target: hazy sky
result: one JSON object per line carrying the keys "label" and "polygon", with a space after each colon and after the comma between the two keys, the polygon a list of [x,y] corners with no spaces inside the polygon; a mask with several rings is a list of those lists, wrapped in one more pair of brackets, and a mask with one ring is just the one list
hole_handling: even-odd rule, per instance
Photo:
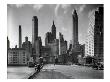
{"label": "hazy sky", "polygon": [[44,46],[45,42],[45,36],[46,32],[51,31],[51,28],[53,20],[55,21],[57,37],[57,39],[60,31],[64,36],[64,39],[68,41],[68,43],[69,43],[72,37],[72,13],[73,9],[76,9],[78,14],[78,28],[79,34],[78,39],[79,37],[79,43],[83,44],[84,43],[86,38],[89,21],[88,14],[94,9],[95,9],[100,6],[104,6],[102,5],[94,4],[8,4],[7,7],[7,34],[10,41],[10,48],[15,47],[15,45],[18,45],[18,29],[20,24],[22,27],[22,42],[26,41],[25,40],[25,36],[28,36],[30,42],[31,40],[32,42],[32,18],[33,16],[37,16],[38,18],[38,35],[41,36],[43,44]]}

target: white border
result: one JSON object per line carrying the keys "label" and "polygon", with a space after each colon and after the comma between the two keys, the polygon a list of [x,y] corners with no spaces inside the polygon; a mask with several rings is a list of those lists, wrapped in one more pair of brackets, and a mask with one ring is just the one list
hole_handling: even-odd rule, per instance
{"label": "white border", "polygon": [[[109,2],[110,4],[109,0],[105,2],[103,1],[105,0],[0,0],[0,39],[1,37],[0,42],[0,53],[1,51],[0,56],[0,80],[1,82],[4,81],[10,81],[8,82],[15,81],[19,81],[17,80],[7,80],[7,4],[104,4],[104,12],[106,12],[104,17],[104,36],[105,34],[104,39],[105,37],[104,44],[104,52],[105,66],[105,70],[104,70],[105,72],[104,77],[105,75],[104,79],[105,78],[104,80],[100,80],[100,82],[105,81],[105,79],[107,79],[106,81],[108,82],[109,78],[110,74],[109,76],[110,71],[108,70],[110,70],[109,67],[109,62],[108,64],[110,56],[109,51],[109,44],[110,40],[109,37],[110,25],[106,25],[109,24],[109,19],[110,17],[107,17],[110,15]],[[81,80],[74,79],[76,80],[69,79],[70,82],[71,80],[71,82],[76,81],[93,81],[88,79],[86,80],[85,80],[79,79]],[[48,81],[52,81],[50,80],[32,80],[33,81],[42,81],[40,82]],[[65,82],[67,81],[69,80],[60,80]],[[28,82],[31,80],[29,80],[24,80]],[[99,81],[97,80],[92,80],[95,81]],[[22,79],[21,81],[23,81]],[[55,81],[54,79],[53,81]],[[61,81],[59,80],[57,80],[59,81]]]}

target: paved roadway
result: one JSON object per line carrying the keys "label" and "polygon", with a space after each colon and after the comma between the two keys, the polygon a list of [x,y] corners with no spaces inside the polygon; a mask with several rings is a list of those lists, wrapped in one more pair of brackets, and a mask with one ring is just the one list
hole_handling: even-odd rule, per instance
{"label": "paved roadway", "polygon": [[90,67],[81,66],[73,65],[57,65],[49,64],[45,66],[44,66],[41,72],[37,74],[34,78],[35,79],[103,79],[103,70],[94,70]]}

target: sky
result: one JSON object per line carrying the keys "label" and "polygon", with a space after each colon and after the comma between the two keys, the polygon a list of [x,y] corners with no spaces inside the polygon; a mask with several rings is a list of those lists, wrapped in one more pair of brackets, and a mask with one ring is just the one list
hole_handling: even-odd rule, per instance
{"label": "sky", "polygon": [[45,35],[46,33],[51,31],[51,29],[53,21],[53,19],[56,27],[56,37],[59,38],[59,32],[60,32],[64,35],[64,39],[68,41],[68,45],[70,42],[71,39],[72,41],[72,12],[75,8],[76,9],[78,16],[78,36],[79,42],[80,44],[84,44],[86,39],[87,31],[87,30],[89,26],[89,20],[88,16],[91,11],[98,8],[99,7],[104,5],[100,4],[8,4],[7,7],[7,35],[10,41],[10,47],[12,48],[16,46],[14,45],[18,45],[19,32],[18,34],[19,25],[21,25],[22,29],[22,42],[26,41],[25,40],[25,37],[28,36],[29,41],[32,41],[32,18],[33,16],[37,16],[38,18],[38,36],[41,36],[42,42],[44,46],[45,42]]}

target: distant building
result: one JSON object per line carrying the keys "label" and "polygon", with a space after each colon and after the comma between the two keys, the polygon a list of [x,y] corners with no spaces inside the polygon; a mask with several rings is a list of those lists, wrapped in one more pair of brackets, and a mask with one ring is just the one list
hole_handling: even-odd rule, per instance
{"label": "distant building", "polygon": [[49,55],[50,59],[49,57],[49,62],[54,62],[56,56],[57,57],[58,57],[59,51],[59,41],[60,40],[56,39],[56,27],[54,23],[54,22],[53,20],[53,24],[51,28],[51,32],[47,32],[46,34],[45,41],[45,47],[50,48],[49,51],[49,53],[52,53],[50,54]]}
{"label": "distant building", "polygon": [[51,50],[50,47],[44,46],[42,46],[41,51],[41,56],[43,57],[44,63],[49,63],[50,61]]}
{"label": "distant building", "polygon": [[19,27],[19,48],[22,48],[22,29],[20,24]]}
{"label": "distant building", "polygon": [[78,40],[78,16],[76,11],[75,9],[72,13],[72,17],[73,21],[72,20],[73,24],[72,22],[73,26],[72,31],[72,44],[73,46],[72,47],[73,49],[76,48],[79,43]]}
{"label": "distant building", "polygon": [[28,60],[29,60],[32,55],[32,45],[30,41],[28,41],[28,37],[25,37],[25,42],[23,42],[22,47],[24,49],[29,53]]}
{"label": "distant building", "polygon": [[53,43],[56,38],[56,27],[53,20],[53,24],[51,28],[51,32],[47,32],[46,35],[45,41],[45,45],[48,45],[48,43]]}
{"label": "distant building", "polygon": [[70,52],[69,52],[71,55],[71,59],[73,63],[77,63],[78,61],[78,59],[77,58],[80,53],[81,53],[80,46],[78,39],[78,16],[76,11],[75,9],[72,13],[72,25],[73,23],[72,32],[72,48]]}
{"label": "distant building", "polygon": [[11,48],[10,47],[10,42],[7,36],[7,49]]}
{"label": "distant building", "polygon": [[52,29],[51,30],[53,31],[51,31],[53,39],[56,39],[56,27],[54,23],[54,20],[53,22]]}
{"label": "distant building", "polygon": [[42,42],[41,37],[38,36],[38,20],[37,16],[33,16],[32,21],[32,55],[35,62],[38,62],[39,57],[41,56],[41,52]]}
{"label": "distant building", "polygon": [[65,40],[64,39],[62,34],[60,32],[59,35],[59,55],[66,54],[67,52],[67,41]]}
{"label": "distant building", "polygon": [[32,21],[32,48],[35,48],[35,41],[37,40],[38,36],[38,20],[37,16],[33,16]]}
{"label": "distant building", "polygon": [[13,49],[9,49],[8,52],[8,65],[27,65],[27,57],[29,53],[25,50],[21,48],[11,48]]}
{"label": "distant building", "polygon": [[8,63],[8,51],[10,48],[10,42],[7,36],[7,65]]}
{"label": "distant building", "polygon": [[41,51],[42,43],[41,36],[40,38],[39,36],[35,42],[35,47],[36,57],[40,57],[41,55]]}

